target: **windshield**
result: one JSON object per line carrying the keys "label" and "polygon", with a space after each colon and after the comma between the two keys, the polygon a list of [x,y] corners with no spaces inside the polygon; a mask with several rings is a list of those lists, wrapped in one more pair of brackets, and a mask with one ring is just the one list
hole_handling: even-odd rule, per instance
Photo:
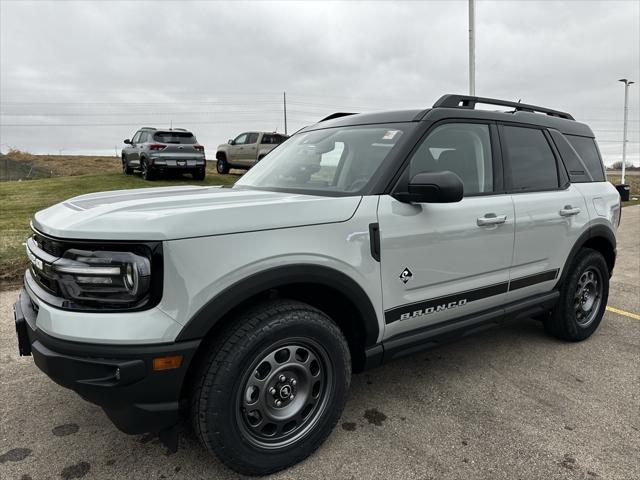
{"label": "windshield", "polygon": [[338,127],[304,132],[293,136],[277,148],[244,175],[235,185],[240,186],[267,189],[301,191],[309,191],[316,194],[355,195],[366,187],[387,156],[394,150],[400,139],[414,125],[407,123],[401,124],[354,126]]}

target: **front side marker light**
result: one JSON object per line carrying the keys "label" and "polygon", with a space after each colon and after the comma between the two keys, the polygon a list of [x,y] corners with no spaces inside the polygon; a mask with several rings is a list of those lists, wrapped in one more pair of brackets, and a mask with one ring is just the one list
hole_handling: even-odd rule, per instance
{"label": "front side marker light", "polygon": [[153,359],[153,371],[161,371],[165,370],[176,369],[180,367],[182,363],[183,359],[183,355],[176,355],[172,356],[157,357]]}

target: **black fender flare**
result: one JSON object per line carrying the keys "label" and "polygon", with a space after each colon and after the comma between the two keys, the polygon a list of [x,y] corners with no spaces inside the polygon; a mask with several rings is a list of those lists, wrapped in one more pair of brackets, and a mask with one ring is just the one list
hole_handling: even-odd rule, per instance
{"label": "black fender flare", "polygon": [[[563,267],[561,275],[555,286],[555,289],[559,289],[566,277],[568,269],[573,262],[575,257],[581,248],[590,240],[597,238],[601,238],[607,241],[612,247],[614,254],[614,264],[617,245],[617,243],[615,235],[611,228],[602,224],[596,224],[590,226],[586,231],[582,233],[571,249]],[[610,274],[613,272],[613,265],[611,265]]]}
{"label": "black fender flare", "polygon": [[315,284],[330,288],[340,292],[349,299],[359,314],[365,331],[363,341],[365,347],[375,345],[379,334],[379,326],[376,312],[371,301],[366,293],[359,284],[347,275],[332,268],[310,264],[298,264],[271,268],[252,275],[237,282],[216,295],[200,308],[186,324],[176,339],[176,342],[203,338],[227,314],[234,308],[253,297],[263,292],[294,284]]}

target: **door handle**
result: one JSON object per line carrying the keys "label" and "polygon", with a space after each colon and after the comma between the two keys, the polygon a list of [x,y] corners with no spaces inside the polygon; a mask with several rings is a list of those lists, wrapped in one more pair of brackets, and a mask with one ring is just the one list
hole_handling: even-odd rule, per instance
{"label": "door handle", "polygon": [[489,213],[482,217],[477,218],[477,226],[485,226],[496,225],[505,223],[507,216],[505,215],[500,215],[498,216],[492,213]]}
{"label": "door handle", "polygon": [[559,215],[562,216],[571,216],[579,214],[581,211],[581,209],[576,207],[577,208],[574,208],[570,205],[566,205],[564,208],[559,211]]}

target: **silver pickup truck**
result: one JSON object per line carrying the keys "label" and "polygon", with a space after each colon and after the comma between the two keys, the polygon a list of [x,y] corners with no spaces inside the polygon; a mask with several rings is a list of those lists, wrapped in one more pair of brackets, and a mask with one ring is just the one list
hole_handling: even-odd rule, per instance
{"label": "silver pickup truck", "polygon": [[218,146],[216,154],[216,165],[218,174],[227,174],[231,168],[240,169],[249,169],[265,156],[278,145],[285,141],[289,137],[285,135],[272,132],[246,132],[239,135],[234,139],[230,139],[227,144],[222,144]]}

